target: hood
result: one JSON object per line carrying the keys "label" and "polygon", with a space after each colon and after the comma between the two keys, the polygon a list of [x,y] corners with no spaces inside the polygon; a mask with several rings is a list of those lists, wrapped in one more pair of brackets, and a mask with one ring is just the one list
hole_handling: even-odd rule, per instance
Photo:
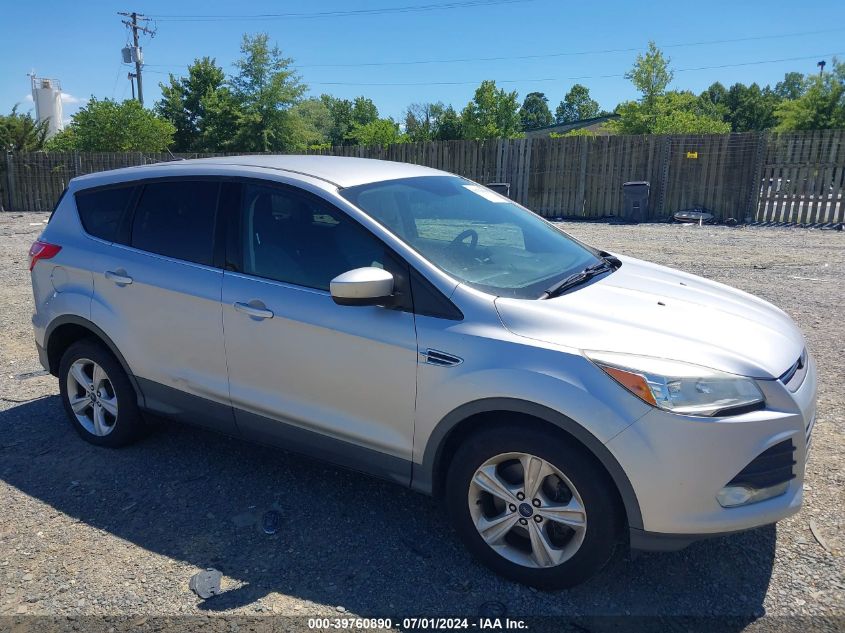
{"label": "hood", "polygon": [[669,268],[627,257],[619,257],[623,264],[619,269],[569,293],[549,300],[524,300],[497,298],[495,303],[503,326],[517,335],[581,350],[621,352],[688,362],[740,375],[768,379],[779,377],[796,362],[804,348],[803,335],[788,315],[768,302],[727,286]]}

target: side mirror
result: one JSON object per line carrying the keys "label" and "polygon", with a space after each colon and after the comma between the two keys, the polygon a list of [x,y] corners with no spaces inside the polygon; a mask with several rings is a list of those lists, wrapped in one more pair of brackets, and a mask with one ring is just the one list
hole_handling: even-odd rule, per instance
{"label": "side mirror", "polygon": [[380,268],[372,267],[365,267],[349,271],[338,276],[330,282],[330,292],[333,299],[338,305],[355,306],[383,305],[391,302],[394,286],[394,279],[392,274]]}

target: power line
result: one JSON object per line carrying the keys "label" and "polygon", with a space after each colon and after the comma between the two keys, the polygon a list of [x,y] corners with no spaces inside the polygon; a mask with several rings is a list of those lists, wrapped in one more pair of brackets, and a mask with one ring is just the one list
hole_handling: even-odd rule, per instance
{"label": "power line", "polygon": [[371,16],[376,15],[410,13],[467,8],[484,7],[531,2],[536,0],[466,0],[460,1],[370,9],[339,10],[305,13],[295,13],[235,14],[222,15],[206,14],[156,14],[148,16],[158,21],[189,22],[204,22],[238,20],[299,19],[313,19],[337,17]]}
{"label": "power line", "polygon": [[[553,53],[510,56],[454,58],[421,60],[366,62],[356,63],[334,63],[296,64],[290,67],[297,69],[312,68],[341,68],[395,66],[447,63],[510,61],[560,57],[594,55],[624,52],[636,52],[641,51],[643,47],[620,48],[557,52]],[[763,40],[824,34],[845,31],[843,27],[830,29],[752,36],[737,38],[674,43],[666,45],[661,45],[661,48],[679,48]],[[167,68],[177,68],[187,67],[187,64],[145,64],[149,66]]]}
{"label": "power line", "polygon": [[[561,52],[542,54],[532,54],[528,55],[464,58],[437,59],[406,61],[399,61],[351,63],[298,64],[295,68],[346,67],[408,65],[446,63],[480,62],[499,61],[522,60],[571,56],[577,56],[641,51],[642,47],[622,48]],[[676,43],[661,46],[661,48],[677,48],[752,41],[821,34],[845,31],[845,28],[839,28],[791,33],[755,36],[738,38]]]}
{"label": "power line", "polygon": [[122,64],[118,64],[118,68],[115,77],[112,93],[112,98],[115,98],[116,94],[116,91],[121,71],[122,72],[123,68]]}
{"label": "power line", "polygon": [[[466,81],[440,81],[418,82],[308,82],[309,85],[338,86],[421,86],[444,85],[473,85],[478,83],[478,79]],[[813,59],[826,55],[832,56],[845,54],[845,53],[824,53],[820,55],[815,55],[726,64],[675,69],[674,72],[688,72],[704,70],[748,66]],[[615,74],[592,75],[586,75],[566,77],[531,78],[509,79],[497,79],[495,83],[520,83],[568,81],[590,79],[615,78],[624,77],[625,73],[613,73]]]}

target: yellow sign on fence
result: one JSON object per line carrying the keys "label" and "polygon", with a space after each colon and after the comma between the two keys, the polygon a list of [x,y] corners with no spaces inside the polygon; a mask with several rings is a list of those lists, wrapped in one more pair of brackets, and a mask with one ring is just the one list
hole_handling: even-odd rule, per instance
{"label": "yellow sign on fence", "polygon": [[698,152],[696,151],[688,151],[686,154],[686,158],[689,159],[698,159]]}

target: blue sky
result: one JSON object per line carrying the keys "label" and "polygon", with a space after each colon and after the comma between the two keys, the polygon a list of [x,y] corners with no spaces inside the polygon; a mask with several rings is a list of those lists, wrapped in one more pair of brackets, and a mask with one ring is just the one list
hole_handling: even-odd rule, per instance
{"label": "blue sky", "polygon": [[[845,2],[830,0],[781,1],[625,2],[619,0],[579,3],[562,0],[511,0],[489,6],[320,18],[229,18],[210,21],[157,20],[157,36],[144,39],[146,105],[151,105],[160,95],[158,83],[167,79],[167,72],[184,72],[185,66],[198,56],[211,55],[228,71],[238,55],[242,33],[265,31],[295,62],[311,94],[330,93],[343,98],[364,94],[374,99],[382,115],[399,118],[409,102],[442,101],[462,109],[482,79],[494,79],[521,96],[536,90],[547,93],[552,110],[574,82],[584,83],[604,108],[611,109],[620,101],[636,97],[628,81],[621,77],[651,38],[671,57],[676,73],[673,88],[700,91],[713,82],[775,83],[788,71],[816,72],[816,58],[845,57]],[[132,10],[151,15],[229,15],[330,12],[334,10],[377,9],[452,3],[457,0],[314,0],[308,3],[259,0],[237,2],[138,0],[116,3],[103,0],[68,1],[44,0],[36,5],[13,0],[4,3],[0,37],[0,111],[7,112],[19,101],[23,110],[30,110],[28,72],[61,79],[65,94],[65,118],[90,96],[129,99],[128,67],[120,62],[120,50],[128,39],[116,11]],[[382,65],[391,62],[500,57],[495,61]],[[700,44],[695,43],[746,38],[742,41]]]}

